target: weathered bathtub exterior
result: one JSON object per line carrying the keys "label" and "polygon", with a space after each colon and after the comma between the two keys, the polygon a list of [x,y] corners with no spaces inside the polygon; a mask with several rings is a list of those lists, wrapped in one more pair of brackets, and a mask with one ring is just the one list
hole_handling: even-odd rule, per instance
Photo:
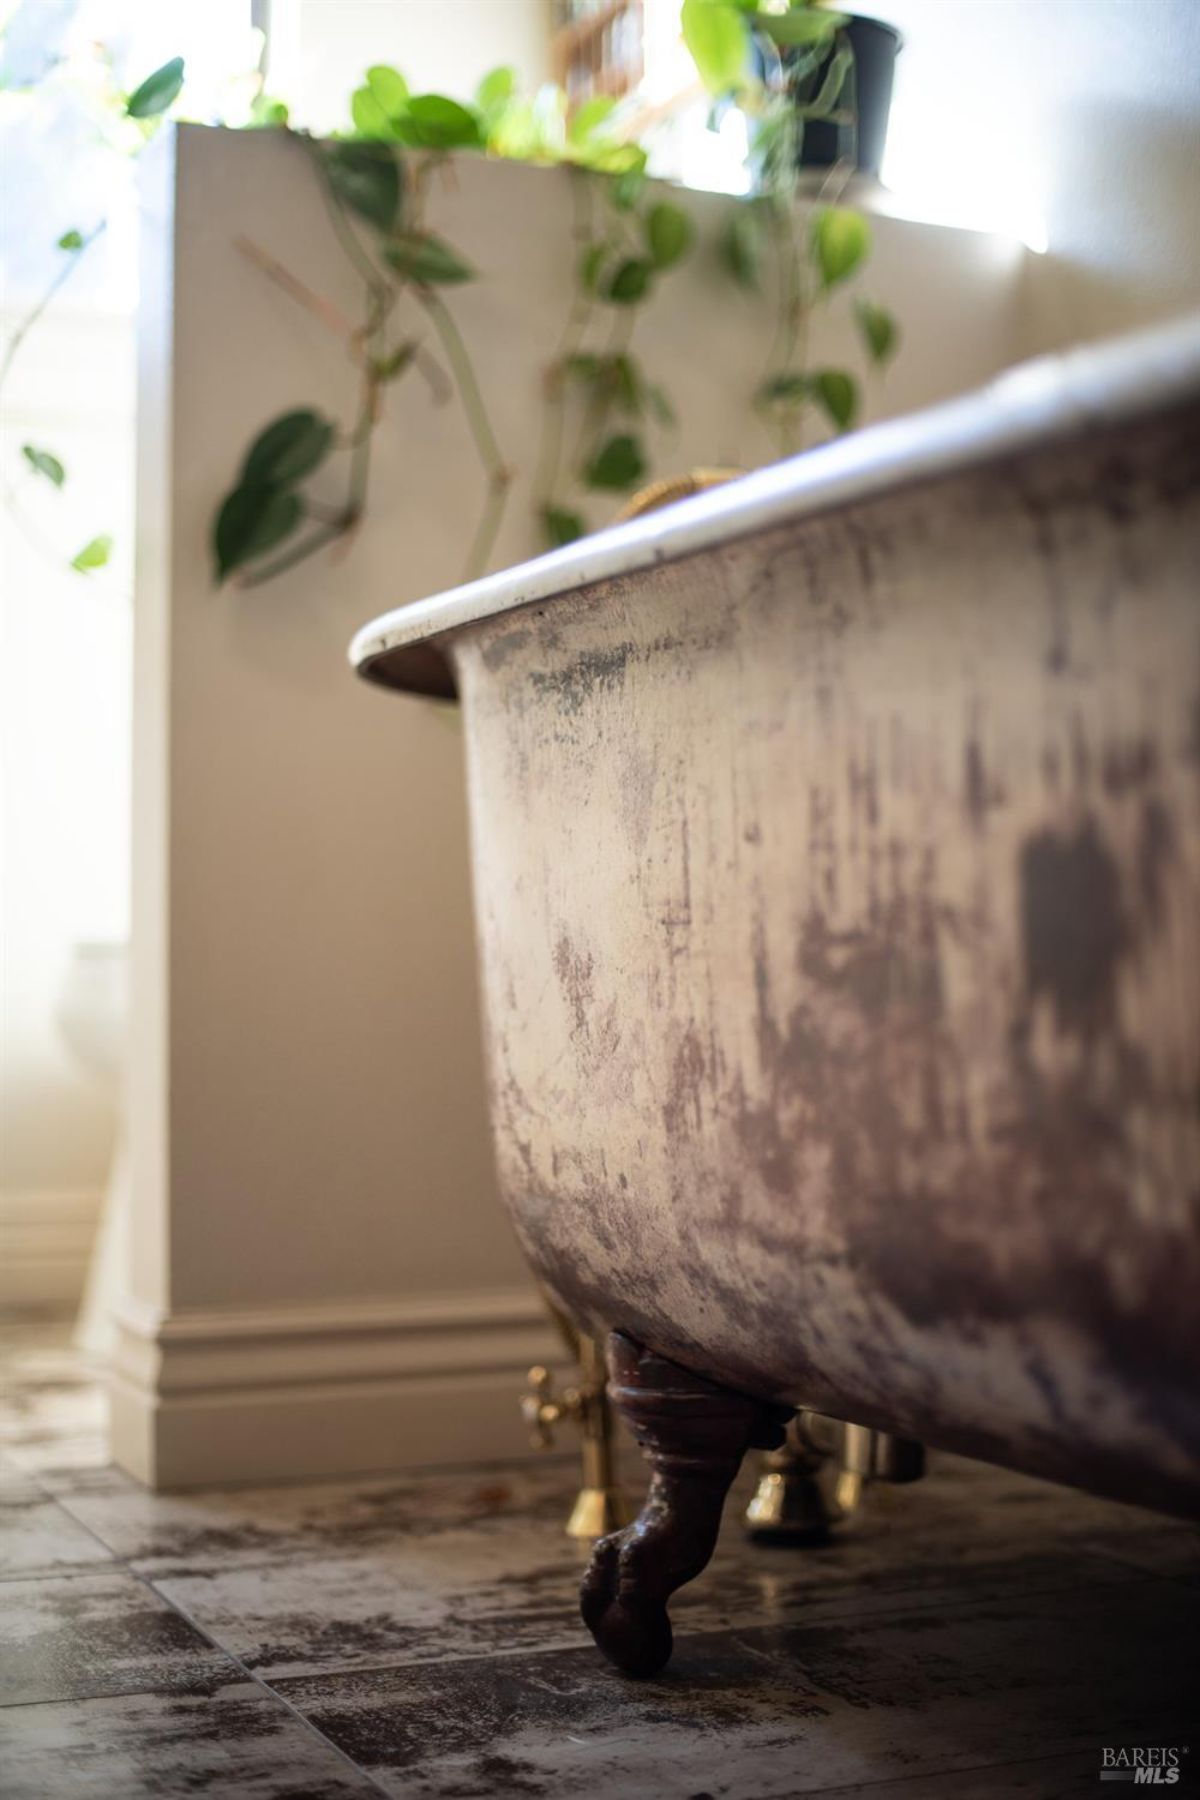
{"label": "weathered bathtub exterior", "polygon": [[1200,327],[1031,370],[968,402],[858,438],[367,629],[354,646],[362,672],[395,686],[460,695],[468,734],[475,880],[494,1123],[502,1184],[530,1260],[569,1312],[591,1328],[616,1327],[715,1381],[1189,1515],[1200,1513]]}

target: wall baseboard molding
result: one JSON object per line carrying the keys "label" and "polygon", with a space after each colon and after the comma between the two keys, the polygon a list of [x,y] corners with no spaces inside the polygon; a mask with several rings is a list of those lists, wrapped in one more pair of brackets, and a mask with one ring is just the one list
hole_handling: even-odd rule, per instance
{"label": "wall baseboard molding", "polygon": [[102,1203],[101,1191],[55,1192],[0,1191],[0,1310],[16,1315],[28,1314],[70,1316],[79,1307]]}
{"label": "wall baseboard molding", "polygon": [[252,1481],[330,1477],[436,1463],[465,1463],[528,1453],[528,1437],[517,1410],[526,1372],[531,1363],[564,1364],[563,1347],[532,1287],[393,1300],[185,1311],[168,1315],[130,1304],[120,1312],[112,1378],[113,1458],[137,1478],[157,1489]]}

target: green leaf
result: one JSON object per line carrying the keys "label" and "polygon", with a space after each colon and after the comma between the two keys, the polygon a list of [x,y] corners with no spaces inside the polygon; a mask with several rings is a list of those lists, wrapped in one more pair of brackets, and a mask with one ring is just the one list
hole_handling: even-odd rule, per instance
{"label": "green leaf", "polygon": [[416,147],[442,149],[461,147],[480,147],[483,141],[479,120],[475,114],[448,97],[432,94],[414,97],[408,101],[404,111],[393,123],[401,141]]}
{"label": "green leaf", "polygon": [[386,146],[358,141],[348,140],[335,145],[326,152],[325,165],[330,185],[338,198],[344,205],[381,230],[388,231],[394,226],[401,204],[402,184],[396,153]]}
{"label": "green leaf", "polygon": [[70,252],[79,252],[84,246],[84,236],[78,229],[71,229],[64,233],[57,241],[57,247],[62,250]]}
{"label": "green leaf", "polygon": [[552,547],[559,548],[571,543],[586,535],[587,528],[585,520],[578,512],[553,506],[547,506],[542,509],[541,518],[546,536]]}
{"label": "green leaf", "polygon": [[784,373],[767,378],[758,389],[755,397],[757,405],[796,405],[804,403],[813,397],[813,378],[803,373]]}
{"label": "green leaf", "polygon": [[857,383],[847,371],[827,369],[817,373],[812,382],[812,398],[823,410],[839,432],[847,431],[853,425],[858,409],[859,397]]}
{"label": "green leaf", "polygon": [[250,129],[274,129],[285,128],[288,124],[291,112],[285,102],[260,93],[252,102],[250,116]]}
{"label": "green leaf", "polygon": [[570,379],[586,384],[594,382],[600,377],[606,365],[606,359],[594,353],[580,352],[568,356],[562,365],[564,374]]}
{"label": "green leaf", "polygon": [[105,566],[110,559],[113,543],[112,535],[102,534],[92,538],[71,560],[71,567],[82,574]]}
{"label": "green leaf", "polygon": [[812,248],[823,285],[828,288],[852,275],[869,254],[871,243],[870,229],[865,218],[852,208],[826,207],[818,210],[812,221]]}
{"label": "green leaf", "polygon": [[387,114],[370,88],[365,85],[354,91],[351,97],[350,108],[353,124],[362,137],[370,139],[395,139],[397,134],[394,122]]}
{"label": "green leaf", "polygon": [[686,212],[672,203],[664,201],[656,204],[650,209],[646,219],[646,235],[652,259],[656,267],[663,269],[679,261],[691,247],[694,235],[692,220]]}
{"label": "green leaf", "polygon": [[639,165],[628,169],[616,175],[612,183],[611,196],[614,205],[621,211],[630,211],[637,205],[646,184],[645,157],[644,152]]}
{"label": "green leaf", "polygon": [[273,485],[242,482],[226,498],[215,521],[213,542],[218,582],[223,581],[230,572],[275,548],[293,532],[304,515],[300,497],[294,491]]}
{"label": "green leaf", "polygon": [[848,22],[847,16],[811,7],[802,8],[782,13],[769,13],[756,10],[749,15],[749,22],[755,29],[763,31],[778,45],[784,47],[800,46],[831,41],[837,30]]}
{"label": "green leaf", "polygon": [[715,3],[711,0],[684,0],[681,15],[682,36],[705,86],[714,93],[725,93],[739,85],[745,72],[747,60],[748,36],[741,13],[735,5]]}
{"label": "green leaf", "polygon": [[569,144],[576,147],[583,146],[611,116],[617,106],[614,98],[606,96],[595,96],[578,107],[569,124],[567,135]]}
{"label": "green leaf", "polygon": [[397,379],[412,365],[418,348],[416,342],[404,342],[387,355],[376,359],[371,364],[371,371],[376,380],[382,383],[387,383]]}
{"label": "green leaf", "polygon": [[489,71],[479,83],[475,95],[475,104],[479,111],[489,116],[502,111],[514,98],[517,87],[516,74],[512,67],[502,66]]}
{"label": "green leaf", "polygon": [[284,486],[297,482],[315,470],[325,458],[333,444],[334,426],[311,409],[295,409],[270,422],[253,442],[243,462],[240,481],[243,486],[262,487],[270,484]]}
{"label": "green leaf", "polygon": [[365,75],[366,86],[386,117],[392,119],[402,113],[409,98],[408,85],[404,78],[393,66],[376,64],[368,68]]}
{"label": "green leaf", "polygon": [[626,412],[636,416],[643,410],[644,385],[636,363],[628,354],[616,354],[609,359],[608,377],[611,382],[614,397],[618,406]]}
{"label": "green leaf", "polygon": [[398,274],[420,286],[432,286],[462,283],[474,278],[475,271],[443,240],[435,235],[427,234],[407,234],[391,238],[383,247],[383,257]]}
{"label": "green leaf", "polygon": [[763,244],[763,233],[760,219],[756,210],[743,202],[735,205],[719,238],[718,251],[719,258],[734,280],[745,289],[756,292],[760,287]]}
{"label": "green leaf", "polygon": [[886,309],[866,299],[860,299],[855,302],[854,314],[859,330],[871,358],[877,364],[883,364],[894,354],[898,346],[899,328],[893,315]]}
{"label": "green leaf", "polygon": [[616,304],[635,304],[646,295],[653,273],[653,265],[644,259],[630,258],[621,263],[607,284],[606,297]]}
{"label": "green leaf", "polygon": [[50,452],[25,443],[22,447],[22,454],[33,471],[50,480],[55,487],[62,488],[67,473],[62,462]]}
{"label": "green leaf", "polygon": [[618,434],[608,439],[596,452],[587,466],[584,477],[589,486],[602,489],[622,490],[633,486],[645,471],[646,464],[639,440],[630,434]]}
{"label": "green leaf", "polygon": [[178,96],[183,86],[185,65],[182,57],[176,57],[167,62],[145,79],[130,96],[126,104],[127,117],[148,118],[160,115],[168,110]]}
{"label": "green leaf", "polygon": [[606,257],[606,245],[600,241],[589,245],[585,248],[580,258],[578,274],[580,284],[588,293],[597,293],[601,270]]}

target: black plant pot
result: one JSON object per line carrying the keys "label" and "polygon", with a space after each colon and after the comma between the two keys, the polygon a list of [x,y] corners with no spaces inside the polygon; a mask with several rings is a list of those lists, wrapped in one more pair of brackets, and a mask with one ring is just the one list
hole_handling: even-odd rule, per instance
{"label": "black plant pot", "polygon": [[[824,120],[805,122],[798,162],[801,168],[826,168],[843,159],[853,161],[858,172],[878,178],[883,159],[892,97],[896,58],[902,46],[902,36],[894,27],[873,18],[851,15],[844,31],[853,52],[857,126]],[[781,60],[786,84],[789,58],[785,52]]]}

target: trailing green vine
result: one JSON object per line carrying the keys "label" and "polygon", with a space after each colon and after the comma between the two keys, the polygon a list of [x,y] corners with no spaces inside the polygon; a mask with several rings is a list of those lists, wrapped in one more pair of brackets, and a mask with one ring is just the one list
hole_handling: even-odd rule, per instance
{"label": "trailing green vine", "polygon": [[[266,422],[246,451],[213,522],[216,579],[252,585],[268,581],[360,528],[368,504],[375,434],[396,389],[421,379],[440,404],[456,398],[478,462],[483,497],[462,573],[466,579],[487,569],[516,473],[495,432],[483,387],[455,314],[454,290],[477,278],[469,260],[430,224],[430,193],[435,172],[450,153],[471,152],[567,167],[572,184],[571,297],[560,337],[544,370],[544,410],[531,486],[539,528],[550,545],[566,544],[590,529],[577,494],[627,492],[650,474],[659,436],[676,424],[672,401],[636,352],[637,327],[644,310],[697,249],[690,214],[646,181],[646,150],[626,138],[615,102],[592,98],[570,115],[561,89],[521,97],[511,70],[491,71],[468,104],[440,94],[413,94],[398,69],[375,64],[351,97],[349,129],[330,143],[288,130],[319,181],[335,236],[362,289],[361,309],[353,319],[312,291],[260,244],[239,238],[237,248],[337,337],[354,374],[354,396],[340,420],[301,404]],[[848,368],[811,366],[811,321],[858,275],[871,253],[870,228],[862,213],[842,203],[852,163],[832,169],[807,220],[798,213],[796,168],[806,122],[832,119],[854,133],[854,60],[841,16],[807,0],[762,10],[745,0],[683,0],[682,32],[717,106],[737,104],[750,122],[755,193],[731,204],[715,250],[735,286],[773,297],[775,319],[754,399],[780,455],[798,450],[812,415],[837,433],[853,427],[861,406],[860,381]],[[145,142],[179,99],[186,71],[176,57],[118,102]],[[58,242],[65,264],[11,339],[0,367],[0,389],[23,342],[104,225],[69,231]],[[853,314],[869,365],[881,368],[897,349],[898,327],[883,306],[859,297]],[[21,448],[27,474],[61,488],[67,471],[51,449],[30,443]],[[287,106],[259,94],[249,124],[289,129]],[[112,540],[99,535],[71,560],[81,572],[103,566]]]}

